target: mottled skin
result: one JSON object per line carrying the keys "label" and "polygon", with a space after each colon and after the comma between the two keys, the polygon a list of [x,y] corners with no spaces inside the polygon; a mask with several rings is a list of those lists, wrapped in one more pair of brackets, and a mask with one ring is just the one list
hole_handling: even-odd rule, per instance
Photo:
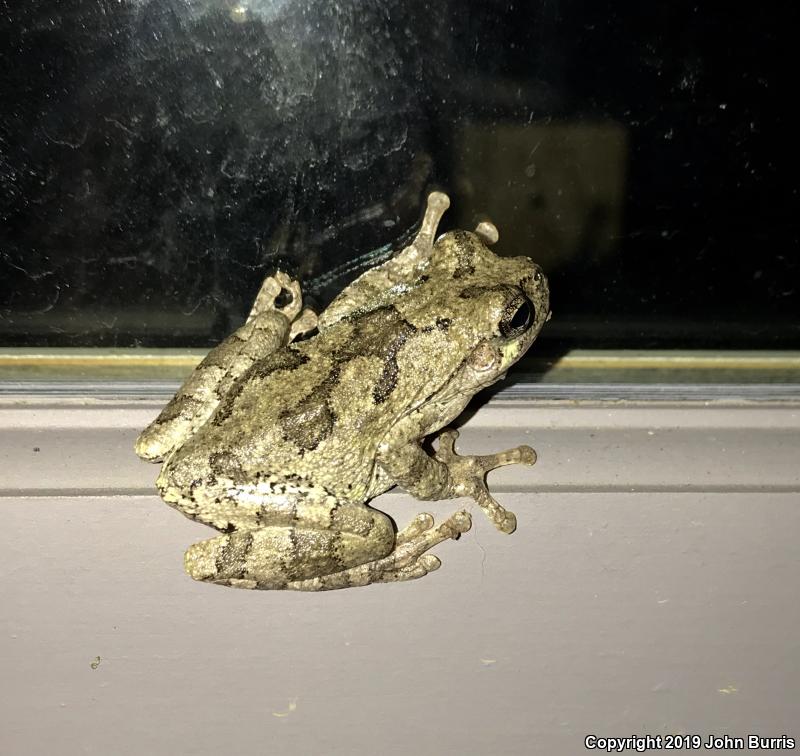
{"label": "mottled skin", "polygon": [[[439,567],[439,560],[425,551],[470,529],[470,516],[462,510],[436,527],[429,514],[421,514],[397,534],[388,516],[366,505],[373,497],[398,484],[421,500],[472,496],[502,532],[513,532],[516,519],[491,497],[484,482],[487,471],[502,465],[535,462],[535,451],[525,446],[488,456],[458,456],[454,450],[455,431],[442,432],[434,457],[423,449],[420,441],[452,422],[475,393],[499,379],[523,355],[550,316],[548,285],[540,269],[528,257],[499,258],[486,247],[498,238],[493,225],[483,222],[474,233],[454,231],[434,240],[438,223],[449,202],[445,194],[432,193],[418,237],[396,257],[368,271],[344,290],[319,318],[301,307],[300,287],[282,273],[266,280],[246,324],[209,354],[160,415],[140,436],[135,447],[141,458],[164,461],[157,485],[165,501],[189,517],[218,529],[222,535],[189,547],[185,560],[187,572],[195,579],[242,588],[322,590],[418,578]],[[291,303],[281,308],[274,303],[281,290],[291,295]],[[293,339],[317,327],[319,332],[303,341]]]}

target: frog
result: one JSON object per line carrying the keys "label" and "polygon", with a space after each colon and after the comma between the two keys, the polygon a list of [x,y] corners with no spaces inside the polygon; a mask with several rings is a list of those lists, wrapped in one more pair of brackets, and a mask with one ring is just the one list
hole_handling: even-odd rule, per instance
{"label": "frog", "polygon": [[319,315],[304,305],[300,283],[281,270],[265,279],[244,324],[203,359],[155,420],[138,437],[135,448],[141,459],[163,463],[155,485],[164,501],[190,519],[214,528],[219,534],[189,546],[184,557],[185,572],[197,581],[244,589],[321,591],[419,579],[442,565],[429,549],[471,530],[472,516],[464,507],[437,525],[430,513],[419,513],[403,528],[369,502],[396,485],[420,501],[471,498],[500,532],[510,534],[516,529],[516,517],[490,494],[485,479],[491,470],[507,465],[536,463],[536,451],[525,445],[487,455],[459,455],[454,446],[459,433],[450,426],[475,394],[505,377],[508,369],[524,355],[551,316],[548,281],[540,267],[527,257],[498,256],[488,248],[500,238],[494,224],[483,220],[473,231],[453,230],[437,236],[439,223],[451,200],[444,192],[430,192],[418,232],[394,256],[356,277]]}

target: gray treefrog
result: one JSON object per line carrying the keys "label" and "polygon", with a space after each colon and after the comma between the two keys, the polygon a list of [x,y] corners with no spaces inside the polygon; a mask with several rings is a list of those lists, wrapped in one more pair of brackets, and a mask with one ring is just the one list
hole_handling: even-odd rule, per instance
{"label": "gray treefrog", "polygon": [[[448,429],[438,435],[438,449],[430,455],[421,442],[453,421],[475,393],[500,379],[527,350],[550,316],[548,283],[540,268],[527,257],[502,258],[487,249],[498,237],[493,224],[483,222],[473,232],[451,231],[434,240],[438,224],[450,201],[445,193],[431,193],[420,229],[413,241],[392,259],[366,272],[347,287],[319,317],[303,307],[299,284],[281,272],[265,280],[245,324],[208,354],[157,418],[137,439],[136,452],[144,459],[164,462],[156,484],[165,502],[189,517],[219,530],[220,536],[190,546],[185,555],[186,570],[193,579],[242,588],[317,591],[420,578],[441,565],[427,550],[448,538],[456,539],[472,526],[468,512],[461,510],[437,526],[430,514],[419,514],[399,533],[387,515],[366,505],[372,498],[398,484],[419,499],[434,500],[465,496],[475,499],[498,529],[509,534],[517,527],[515,517],[492,498],[484,482],[487,472],[502,465],[535,463],[536,454],[528,445],[485,456],[459,456],[453,448],[457,433]],[[289,302],[278,306],[279,294]]]}

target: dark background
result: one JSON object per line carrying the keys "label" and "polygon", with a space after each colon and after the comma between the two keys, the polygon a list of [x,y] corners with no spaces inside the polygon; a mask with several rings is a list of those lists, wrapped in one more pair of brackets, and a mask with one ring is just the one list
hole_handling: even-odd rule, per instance
{"label": "dark background", "polygon": [[205,346],[215,343],[239,324],[264,276],[280,267],[301,278],[312,303],[321,308],[357,273],[385,256],[412,232],[428,189],[444,188],[454,200],[445,222],[469,227],[487,211],[501,229],[500,253],[529,255],[543,264],[551,280],[554,319],[542,335],[542,347],[800,349],[796,131],[788,115],[797,87],[792,79],[797,17],[789,3],[715,10],[687,2],[597,4],[590,2],[417,2],[406,0],[321,0],[6,2],[0,4],[0,340],[4,346]]}

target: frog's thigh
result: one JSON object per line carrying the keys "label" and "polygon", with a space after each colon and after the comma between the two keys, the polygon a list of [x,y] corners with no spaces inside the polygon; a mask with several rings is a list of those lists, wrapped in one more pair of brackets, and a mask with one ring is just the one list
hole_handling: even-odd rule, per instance
{"label": "frog's thigh", "polygon": [[267,356],[288,343],[290,330],[290,321],[280,312],[269,310],[258,315],[214,348],[195,369],[157,418],[142,432],[136,442],[136,453],[144,459],[155,460],[161,459],[178,446],[208,420],[231,385],[259,358]]}
{"label": "frog's thigh", "polygon": [[193,545],[187,550],[185,558],[186,571],[193,579],[241,587],[272,589],[286,588],[288,583],[339,573],[355,566],[379,560],[391,553],[394,547],[395,535],[391,521],[385,514],[357,505],[339,505],[332,514],[330,527],[322,527],[301,521],[295,525],[276,525],[247,530],[240,530]]}

